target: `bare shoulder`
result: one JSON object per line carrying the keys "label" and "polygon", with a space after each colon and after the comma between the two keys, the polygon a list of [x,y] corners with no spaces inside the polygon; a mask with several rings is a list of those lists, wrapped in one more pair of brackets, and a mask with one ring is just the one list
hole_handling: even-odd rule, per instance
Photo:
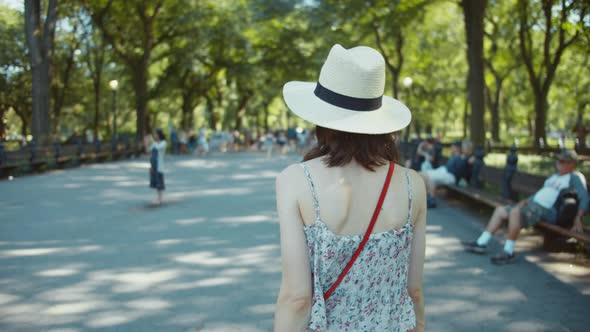
{"label": "bare shoulder", "polygon": [[301,182],[303,172],[301,166],[298,164],[291,164],[285,168],[278,174],[276,178],[276,182],[277,190],[283,187],[291,189],[296,188],[297,184]]}
{"label": "bare shoulder", "polygon": [[419,173],[412,169],[401,166],[399,166],[407,172],[410,180],[410,183],[412,187],[414,193],[414,197],[418,200],[420,200],[425,199],[426,195],[426,189],[425,184],[423,179],[419,174]]}

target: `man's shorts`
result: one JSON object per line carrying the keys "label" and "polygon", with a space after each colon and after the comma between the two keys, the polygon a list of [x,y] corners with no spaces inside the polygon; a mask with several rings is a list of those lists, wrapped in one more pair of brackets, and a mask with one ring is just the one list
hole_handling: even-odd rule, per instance
{"label": "man's shorts", "polygon": [[455,176],[447,170],[446,166],[441,166],[435,169],[425,170],[424,172],[433,183],[437,185],[442,185],[440,184],[449,185],[454,184],[456,180]]}
{"label": "man's shorts", "polygon": [[[556,223],[557,215],[555,209],[548,209],[542,206],[535,202],[532,201],[520,209],[520,224],[522,228],[533,226],[537,223],[541,221],[548,222],[554,224]],[[516,206],[504,206],[509,214],[511,210]]]}

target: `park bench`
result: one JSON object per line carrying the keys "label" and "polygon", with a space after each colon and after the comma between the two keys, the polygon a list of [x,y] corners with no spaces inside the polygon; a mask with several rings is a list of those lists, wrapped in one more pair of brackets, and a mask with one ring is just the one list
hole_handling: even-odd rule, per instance
{"label": "park bench", "polygon": [[[449,191],[464,196],[493,208],[503,205],[512,204],[518,200],[518,196],[528,197],[533,194],[543,186],[545,178],[540,176],[519,172],[515,169],[518,161],[516,149],[512,148],[507,158],[507,165],[505,169],[491,167],[481,164],[474,168],[470,185],[465,187],[455,184],[445,186]],[[573,238],[586,245],[590,245],[590,228],[584,226],[584,233],[578,233],[541,220],[536,226],[544,235],[544,247],[550,251],[559,247],[560,240]],[[417,143],[406,143],[401,146],[403,156],[407,159],[413,158],[417,147]],[[482,189],[485,182],[488,186],[488,190]],[[441,166],[446,162],[445,158],[441,158]],[[477,156],[477,148],[474,154]],[[579,160],[585,160],[585,156]]]}
{"label": "park bench", "polygon": [[32,142],[28,147],[22,148],[16,151],[4,151],[3,147],[1,148],[3,156],[0,162],[0,174],[3,176],[8,176],[16,169],[28,167],[32,171],[36,172],[44,166],[47,165],[47,161],[38,157],[43,156],[46,154],[43,148],[38,148],[34,142]]}
{"label": "park bench", "polygon": [[30,142],[27,146],[14,151],[6,151],[4,142],[0,141],[0,177],[7,177],[17,170],[22,168],[26,172],[35,172],[40,170],[44,167],[53,167],[62,168],[72,163],[101,162],[110,159],[115,160],[121,158],[129,158],[133,156],[140,156],[142,153],[142,146],[140,140],[133,143],[125,136],[123,141],[111,141],[111,144],[103,144],[99,141],[87,144],[83,144],[81,138],[77,139],[75,144],[62,145],[60,141],[56,140],[52,145],[41,147],[36,145],[34,141]]}
{"label": "park bench", "polygon": [[54,144],[54,148],[52,158],[50,158],[54,160],[55,164],[58,168],[63,168],[67,164],[73,161],[74,157],[71,157],[75,155],[76,150],[75,146],[70,145],[62,146],[60,141],[56,140]]}
{"label": "park bench", "polygon": [[77,159],[79,164],[83,164],[83,163],[92,161],[95,157],[94,154],[95,148],[94,144],[82,144],[81,140],[79,139],[76,144],[77,150]]}
{"label": "park bench", "polygon": [[109,146],[104,144],[99,140],[98,140],[95,145],[96,149],[95,156],[95,160],[98,162],[102,162],[106,160],[110,157],[111,157],[111,151],[109,151]]}
{"label": "park bench", "polygon": [[[544,236],[544,248],[550,251],[552,251],[559,247],[561,238],[573,238],[586,245],[590,244],[590,229],[584,227],[584,233],[577,233],[572,231],[544,221],[541,221],[534,226],[538,229],[541,230]],[[504,205],[514,203],[516,200],[514,195],[504,195],[503,197],[480,188],[469,187],[465,187],[454,184],[445,186],[449,190],[467,197],[493,208]],[[525,197],[530,196],[543,186],[545,179],[544,177],[519,172],[515,172],[510,182],[511,186],[508,190],[512,190],[517,193]],[[488,184],[503,184],[506,180],[504,177],[505,172],[501,169],[487,166],[483,166],[479,176],[479,180]],[[508,197],[512,196],[513,200]]]}

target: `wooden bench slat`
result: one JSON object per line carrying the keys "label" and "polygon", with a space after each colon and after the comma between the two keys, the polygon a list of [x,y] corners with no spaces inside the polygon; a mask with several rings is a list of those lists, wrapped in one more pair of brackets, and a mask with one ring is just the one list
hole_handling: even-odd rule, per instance
{"label": "wooden bench slat", "polygon": [[554,232],[566,237],[574,238],[585,243],[590,243],[590,236],[587,235],[583,233],[577,233],[559,226],[555,225],[543,221],[539,221],[536,225],[537,226]]}

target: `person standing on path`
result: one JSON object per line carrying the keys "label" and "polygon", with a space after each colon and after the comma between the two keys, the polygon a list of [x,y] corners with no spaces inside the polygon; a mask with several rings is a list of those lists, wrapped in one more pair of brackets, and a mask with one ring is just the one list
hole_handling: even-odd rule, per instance
{"label": "person standing on path", "polygon": [[347,49],[335,44],[321,70],[318,82],[288,82],[282,90],[286,104],[295,114],[316,125],[318,144],[304,158],[303,162],[289,166],[276,177],[276,191],[282,258],[282,280],[275,311],[275,331],[424,331],[425,321],[422,285],[425,248],[426,192],[424,182],[415,171],[400,166],[393,134],[410,124],[411,112],[400,102],[383,94],[385,83],[385,64],[382,55],[374,49],[364,46]]}
{"label": "person standing on path", "polygon": [[156,130],[155,141],[150,145],[151,156],[150,161],[151,165],[150,170],[150,187],[156,189],[157,193],[157,197],[153,204],[156,205],[160,205],[162,202],[163,196],[163,192],[165,189],[164,174],[164,156],[166,151],[167,145],[166,138],[161,128]]}

